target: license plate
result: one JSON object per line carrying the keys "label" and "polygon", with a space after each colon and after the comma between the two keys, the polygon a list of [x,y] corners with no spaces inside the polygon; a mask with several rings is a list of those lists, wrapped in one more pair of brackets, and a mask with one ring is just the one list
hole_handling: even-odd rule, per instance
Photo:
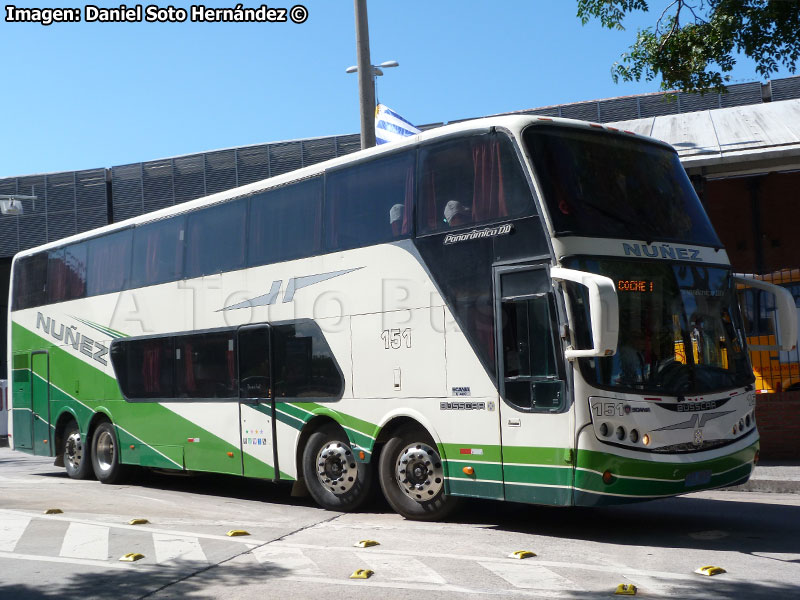
{"label": "license plate", "polygon": [[688,474],[685,479],[685,487],[693,487],[710,483],[712,475],[712,470],[700,470]]}

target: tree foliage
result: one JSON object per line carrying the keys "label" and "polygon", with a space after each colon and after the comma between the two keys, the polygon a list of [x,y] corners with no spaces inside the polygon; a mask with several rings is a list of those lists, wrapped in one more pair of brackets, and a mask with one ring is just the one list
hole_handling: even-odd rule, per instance
{"label": "tree foliage", "polygon": [[[614,82],[652,80],[660,74],[662,90],[676,89],[695,92],[722,91],[739,53],[755,60],[756,70],[763,78],[777,71],[781,64],[795,74],[800,53],[800,0],[672,0],[664,9],[653,26],[638,31],[636,41],[611,69]],[[584,25],[592,19],[598,19],[605,28],[623,30],[625,16],[636,11],[649,11],[648,0],[578,0],[578,15]]]}

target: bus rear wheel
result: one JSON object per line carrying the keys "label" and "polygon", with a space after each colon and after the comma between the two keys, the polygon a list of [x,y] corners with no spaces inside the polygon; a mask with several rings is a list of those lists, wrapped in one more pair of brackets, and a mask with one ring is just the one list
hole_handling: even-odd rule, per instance
{"label": "bus rear wheel", "polygon": [[92,463],[88,444],[84,444],[77,423],[71,421],[66,427],[63,434],[63,445],[62,449],[64,466],[69,477],[75,479],[88,479],[92,474]]}
{"label": "bus rear wheel", "polygon": [[112,484],[121,482],[126,474],[125,466],[120,463],[119,456],[119,448],[115,430],[113,424],[109,422],[103,422],[96,427],[92,439],[92,466],[97,479],[103,483]]}
{"label": "bus rear wheel", "polygon": [[327,425],[311,435],[304,449],[302,459],[302,471],[308,491],[316,502],[325,509],[349,512],[357,509],[369,498],[373,483],[373,470],[370,464],[357,462],[345,433],[339,426]]}
{"label": "bus rear wheel", "polygon": [[386,444],[381,453],[379,464],[379,481],[385,497],[394,510],[407,519],[429,521],[442,520],[451,514],[458,506],[461,499],[445,495],[443,463],[440,456],[428,434],[420,429],[414,428],[401,431]]}

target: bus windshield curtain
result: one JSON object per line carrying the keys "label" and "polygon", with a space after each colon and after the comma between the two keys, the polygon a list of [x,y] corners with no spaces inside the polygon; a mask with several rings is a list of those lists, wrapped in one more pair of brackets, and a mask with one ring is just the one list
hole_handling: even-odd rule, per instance
{"label": "bus windshield curtain", "polygon": [[187,343],[183,348],[185,369],[184,391],[185,391],[187,395],[192,396],[197,391],[194,371],[193,356],[193,348],[191,343]]}
{"label": "bus windshield curtain", "polygon": [[474,145],[472,151],[474,178],[472,216],[474,222],[484,222],[508,216],[505,196],[504,192],[500,143],[496,136],[492,136],[488,141]]}
{"label": "bus windshield curtain", "polygon": [[509,213],[507,205],[502,158],[503,145],[499,137],[487,135],[472,139],[470,151],[466,152],[464,140],[458,145],[451,143],[440,149],[431,151],[424,163],[420,193],[425,232],[431,232],[448,228],[447,221],[443,219],[445,207],[450,200],[457,200],[469,213],[465,225],[476,224],[507,217]]}
{"label": "bus windshield curtain", "polygon": [[151,343],[144,348],[142,366],[142,385],[145,392],[149,395],[154,395],[161,392],[160,377],[160,357],[161,351],[159,343]]}

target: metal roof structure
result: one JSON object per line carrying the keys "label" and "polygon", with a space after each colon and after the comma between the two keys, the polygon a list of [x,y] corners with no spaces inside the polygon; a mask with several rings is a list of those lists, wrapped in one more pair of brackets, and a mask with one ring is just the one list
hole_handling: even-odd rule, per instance
{"label": "metal roof structure", "polygon": [[609,125],[664,141],[675,147],[685,168],[692,173],[702,174],[707,177],[735,176],[761,172],[793,170],[800,169],[800,98],[782,101],[643,118],[616,122]]}

